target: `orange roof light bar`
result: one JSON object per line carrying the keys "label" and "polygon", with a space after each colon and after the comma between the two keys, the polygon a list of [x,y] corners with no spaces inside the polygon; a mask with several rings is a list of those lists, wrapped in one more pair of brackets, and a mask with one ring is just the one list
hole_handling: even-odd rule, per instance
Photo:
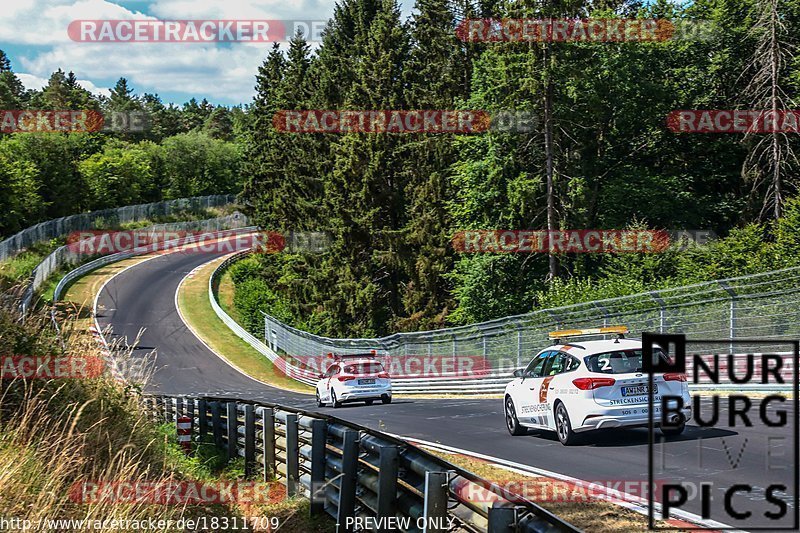
{"label": "orange roof light bar", "polygon": [[581,329],[575,329],[555,331],[549,333],[549,339],[560,339],[569,337],[582,336],[604,335],[615,334],[621,336],[623,336],[629,332],[628,328],[625,326],[610,326],[606,327]]}

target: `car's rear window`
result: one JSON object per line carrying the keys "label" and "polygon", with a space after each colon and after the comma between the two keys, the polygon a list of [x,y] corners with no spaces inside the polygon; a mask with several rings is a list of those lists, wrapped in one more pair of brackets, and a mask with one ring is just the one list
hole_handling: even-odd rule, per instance
{"label": "car's rear window", "polygon": [[[591,372],[609,374],[619,374],[639,372],[643,372],[642,353],[642,349],[633,349],[629,350],[612,351],[586,356],[584,360],[589,371]],[[662,351],[657,350],[662,359],[668,358]]]}
{"label": "car's rear window", "polygon": [[359,363],[347,365],[344,370],[347,374],[366,375],[377,374],[384,371],[382,364],[378,362],[367,362],[363,363]]}

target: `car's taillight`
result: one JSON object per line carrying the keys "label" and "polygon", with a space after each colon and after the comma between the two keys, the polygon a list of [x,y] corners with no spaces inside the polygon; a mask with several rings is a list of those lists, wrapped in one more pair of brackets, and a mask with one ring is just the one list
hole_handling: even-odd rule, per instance
{"label": "car's taillight", "polygon": [[390,376],[388,372],[383,371],[383,372],[378,373],[377,377],[379,378],[383,378],[387,379],[391,377]]}
{"label": "car's taillight", "polygon": [[342,382],[355,379],[355,376],[351,375],[340,375],[336,378],[341,382]]}
{"label": "car's taillight", "polygon": [[663,377],[665,381],[672,381],[687,382],[687,375],[682,373],[664,373]]}
{"label": "car's taillight", "polygon": [[602,387],[609,386],[613,386],[615,383],[615,379],[611,378],[578,378],[573,380],[573,384],[580,390],[593,390]]}

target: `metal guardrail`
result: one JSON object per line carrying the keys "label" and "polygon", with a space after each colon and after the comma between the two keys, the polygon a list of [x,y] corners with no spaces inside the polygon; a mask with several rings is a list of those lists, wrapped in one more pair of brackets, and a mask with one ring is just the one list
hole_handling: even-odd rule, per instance
{"label": "metal guardrail", "polygon": [[[552,344],[547,335],[552,330],[624,323],[634,332],[684,333],[699,338],[771,338],[777,341],[800,338],[800,309],[794,304],[794,294],[800,291],[800,268],[795,268],[556,308],[465,326],[424,332],[400,333],[382,338],[338,339],[319,336],[291,327],[264,313],[264,342],[247,332],[219,307],[216,301],[214,284],[223,270],[248,253],[242,252],[227,259],[213,274],[209,288],[209,297],[217,315],[238,335],[271,360],[289,376],[308,384],[316,383],[319,367],[310,371],[292,362],[316,358],[321,362],[328,353],[361,353],[374,349],[389,360],[413,357],[437,359],[466,358],[483,361],[482,370],[471,375],[455,372],[440,372],[436,376],[396,378],[393,374],[393,391],[406,394],[497,394],[503,392],[513,370],[526,365],[535,353]],[[708,346],[709,352],[741,354],[749,349],[754,353],[766,353],[771,347],[763,345],[746,346],[724,342],[716,346]],[[723,389],[727,386],[702,383],[690,385],[693,390]],[[759,390],[768,388],[754,383],[744,386]],[[776,344],[774,348],[783,352],[786,344]],[[792,360],[785,359],[785,367],[792,367]]]}
{"label": "metal guardrail", "polygon": [[112,224],[118,224],[132,222],[157,216],[165,216],[177,211],[189,209],[196,209],[216,207],[229,204],[235,201],[236,195],[212,195],[200,197],[185,198],[146,204],[142,204],[102,210],[78,214],[42,222],[21,231],[0,242],[0,261],[5,261],[33,244],[66,235],[71,232],[95,229],[102,229]]}
{"label": "metal guardrail", "polygon": [[[789,269],[565,306],[465,326],[429,331],[396,334],[380,338],[337,339],[319,336],[291,327],[264,313],[265,343],[275,351],[291,356],[321,355],[329,352],[352,353],[373,349],[392,357],[420,354],[427,356],[470,356],[484,358],[490,367],[508,369],[526,364],[534,353],[550,344],[547,333],[555,329],[596,327],[600,325],[625,324],[633,332],[683,333],[698,338],[727,338],[794,339],[800,337],[800,310],[794,301],[800,290],[800,267]],[[733,344],[711,347],[722,353],[733,353]],[[764,346],[754,347],[758,351],[766,351]]]}
{"label": "metal guardrail", "polygon": [[[409,533],[459,531],[477,533],[572,532],[580,530],[540,506],[493,483],[394,437],[332,417],[280,405],[222,398],[146,395],[141,398],[147,413],[156,421],[175,422],[180,415],[193,419],[193,439],[202,442],[212,442],[226,453],[229,459],[244,458],[246,476],[261,476],[265,482],[276,478],[285,485],[288,497],[305,497],[311,500],[310,511],[312,515],[330,514],[337,522],[339,532],[355,531],[349,518],[362,517],[407,519],[393,522]],[[481,501],[470,500],[468,496],[480,494]]]}
{"label": "metal guardrail", "polygon": [[237,261],[244,256],[249,255],[251,251],[244,251],[231,255],[216,267],[209,280],[208,293],[211,306],[218,318],[241,339],[272,362],[278,370],[300,382],[312,386],[318,381],[317,372],[310,372],[294,365],[284,359],[240,325],[222,309],[217,300],[216,295],[220,280],[220,274],[226,270],[228,266]]}

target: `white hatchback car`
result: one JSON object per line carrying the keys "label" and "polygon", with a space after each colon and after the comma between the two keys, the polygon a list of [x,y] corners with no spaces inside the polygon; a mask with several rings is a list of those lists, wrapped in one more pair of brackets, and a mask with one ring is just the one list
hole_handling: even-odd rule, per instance
{"label": "white hatchback car", "polygon": [[[577,439],[577,434],[596,429],[641,426],[648,425],[648,376],[642,369],[642,341],[622,338],[627,329],[621,326],[586,330],[573,330],[551,333],[551,338],[565,338],[571,336],[603,335],[616,334],[615,340],[593,340],[556,344],[538,353],[525,368],[516,370],[513,379],[505,388],[504,411],[507,429],[513,435],[526,434],[527,428],[555,430],[562,445],[572,445]],[[683,408],[680,415],[674,415],[667,426],[660,428],[665,435],[677,435],[683,432],[686,422],[691,419],[691,404],[686,375],[678,373],[666,373],[653,375],[654,397],[654,421],[659,424],[662,395],[678,396],[683,399]],[[657,349],[661,357],[668,357]]]}
{"label": "white hatchback car", "polygon": [[348,355],[334,356],[334,361],[320,378],[316,386],[316,401],[319,408],[328,403],[336,409],[346,402],[363,401],[370,406],[376,399],[385,404],[391,403],[392,396],[391,379],[381,363],[371,354]]}

